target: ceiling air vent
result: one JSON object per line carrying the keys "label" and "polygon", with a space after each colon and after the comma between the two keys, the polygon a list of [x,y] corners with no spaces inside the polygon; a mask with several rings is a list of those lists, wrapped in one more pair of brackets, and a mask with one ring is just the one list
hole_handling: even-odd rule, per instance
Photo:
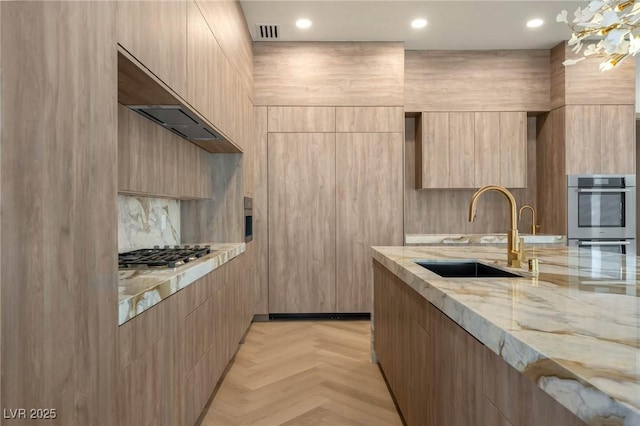
{"label": "ceiling air vent", "polygon": [[256,40],[275,40],[279,39],[280,30],[278,25],[274,24],[256,24]]}

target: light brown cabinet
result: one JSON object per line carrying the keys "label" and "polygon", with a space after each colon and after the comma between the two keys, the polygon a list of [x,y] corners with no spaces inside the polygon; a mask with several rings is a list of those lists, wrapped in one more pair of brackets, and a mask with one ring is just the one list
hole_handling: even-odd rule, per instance
{"label": "light brown cabinet", "polygon": [[403,211],[401,207],[403,202],[402,170],[403,142],[402,133],[337,133],[336,138],[336,209],[337,213],[336,236],[336,312],[370,312],[372,307],[372,286],[370,260],[370,247],[378,245],[403,245]]}
{"label": "light brown cabinet", "polygon": [[194,1],[189,1],[187,8],[187,27],[188,35],[187,39],[188,79],[187,100],[220,131],[242,148],[246,146],[252,114],[250,110],[253,105],[246,91],[240,76],[226,57],[211,29],[211,23],[207,22],[198,4]]}
{"label": "light brown cabinet", "polygon": [[250,324],[253,313],[253,289],[250,282],[244,279],[245,257],[241,255],[119,327],[118,332],[119,352],[118,367],[118,424],[124,426],[147,424],[172,426],[195,424],[226,367],[238,349],[239,343]]}
{"label": "light brown cabinet", "polygon": [[564,135],[566,147],[566,174],[620,173],[635,173],[635,105],[569,105],[564,107],[566,116],[564,122],[564,133],[560,127],[559,132]]}
{"label": "light brown cabinet", "polygon": [[[42,424],[72,426],[117,425],[115,383],[118,283],[116,266],[117,240],[117,95],[116,6],[115,2],[16,1],[0,3],[0,51],[2,74],[0,81],[0,152],[1,249],[4,259],[1,267],[0,314],[0,405],[4,411],[0,422],[3,426]],[[56,414],[55,420],[27,419],[31,409],[40,414]],[[9,409],[25,408],[25,419],[7,419]]]}
{"label": "light brown cabinet", "polygon": [[276,133],[295,132],[303,132],[334,133],[336,129],[336,107],[297,107],[275,106],[269,106],[267,109],[268,120],[267,131]]}
{"label": "light brown cabinet", "polygon": [[404,132],[404,109],[401,107],[335,107],[336,132]]}
{"label": "light brown cabinet", "polygon": [[269,133],[268,138],[268,186],[269,266],[269,313],[326,313],[335,312],[336,252],[336,171],[336,136],[332,133]]}
{"label": "light brown cabinet", "polygon": [[510,188],[522,188],[527,187],[527,118],[526,113],[516,112],[500,112],[500,181],[503,186]]}
{"label": "light brown cabinet", "polygon": [[212,154],[170,132],[122,105],[118,104],[118,193],[135,194],[183,199],[208,199],[213,195],[212,180]]}
{"label": "light brown cabinet", "polygon": [[495,426],[521,426],[548,425],[582,426],[582,421],[494,353],[379,263],[373,260],[374,290],[374,348],[376,356],[401,411],[408,425]]}
{"label": "light brown cabinet", "polygon": [[495,184],[513,188],[526,187],[527,129],[526,112],[423,112],[417,123],[416,132],[416,188],[421,189],[474,188],[490,184]]}
{"label": "light brown cabinet", "polygon": [[187,4],[186,0],[170,1],[140,1],[118,0],[117,5],[117,42],[133,56],[146,66],[156,76],[183,98],[187,97]]}
{"label": "light brown cabinet", "polygon": [[[387,124],[392,128],[400,128],[397,108],[371,107],[268,107],[268,129],[280,131],[268,133],[269,305],[269,313],[367,313],[371,311],[372,282],[370,272],[370,245],[401,245],[403,241],[403,165],[404,145],[402,132],[335,132],[337,121],[342,130],[380,128],[375,117],[388,117]],[[305,133],[292,131],[311,129],[316,132]]]}

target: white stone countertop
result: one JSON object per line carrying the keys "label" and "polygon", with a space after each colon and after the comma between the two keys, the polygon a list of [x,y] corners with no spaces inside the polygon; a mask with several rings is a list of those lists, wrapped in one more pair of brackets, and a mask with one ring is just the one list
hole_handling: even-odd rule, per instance
{"label": "white stone countertop", "polygon": [[[427,245],[450,244],[507,244],[507,233],[501,234],[496,234],[405,234],[405,245]],[[519,236],[524,238],[525,244],[562,244],[566,245],[566,236],[562,235],[533,234],[521,234]]]}
{"label": "white stone countertop", "polygon": [[207,244],[211,246],[211,253],[177,268],[165,269],[119,270],[118,295],[119,299],[118,312],[118,324],[122,325],[127,321],[211,272],[227,262],[246,251],[246,243],[201,243],[202,247]]}
{"label": "white stone countertop", "polygon": [[[640,425],[640,302],[638,258],[561,246],[526,248],[526,258],[539,258],[539,274],[536,278],[525,268],[506,268],[506,248],[502,246],[458,246],[372,247],[374,258],[485,345],[588,424],[627,425]],[[415,263],[419,259],[472,259],[523,275],[523,278],[443,278]]]}

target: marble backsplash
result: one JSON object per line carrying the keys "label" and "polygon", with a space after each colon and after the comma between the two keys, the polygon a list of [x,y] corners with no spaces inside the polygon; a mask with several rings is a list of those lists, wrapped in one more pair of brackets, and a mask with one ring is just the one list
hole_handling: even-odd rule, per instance
{"label": "marble backsplash", "polygon": [[156,245],[173,245],[180,244],[180,201],[168,199],[118,195],[118,249],[120,253],[136,249],[152,247]]}

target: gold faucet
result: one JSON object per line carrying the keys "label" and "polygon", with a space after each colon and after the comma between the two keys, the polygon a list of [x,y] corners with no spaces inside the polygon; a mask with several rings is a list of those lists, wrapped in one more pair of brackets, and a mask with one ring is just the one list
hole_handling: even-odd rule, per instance
{"label": "gold faucet", "polygon": [[518,220],[522,220],[522,214],[523,210],[528,209],[531,211],[532,216],[531,233],[532,235],[536,235],[536,221],[535,219],[536,215],[535,210],[532,206],[526,205],[520,208],[518,216]]}
{"label": "gold faucet", "polygon": [[508,199],[510,206],[510,211],[511,227],[508,233],[508,244],[507,248],[508,260],[508,266],[513,267],[520,267],[523,256],[524,247],[521,246],[521,241],[519,238],[517,226],[517,208],[515,199],[511,193],[504,187],[495,185],[489,185],[483,187],[476,191],[472,197],[469,209],[469,221],[473,222],[476,215],[476,202],[480,195],[489,191],[496,191],[501,193]]}

